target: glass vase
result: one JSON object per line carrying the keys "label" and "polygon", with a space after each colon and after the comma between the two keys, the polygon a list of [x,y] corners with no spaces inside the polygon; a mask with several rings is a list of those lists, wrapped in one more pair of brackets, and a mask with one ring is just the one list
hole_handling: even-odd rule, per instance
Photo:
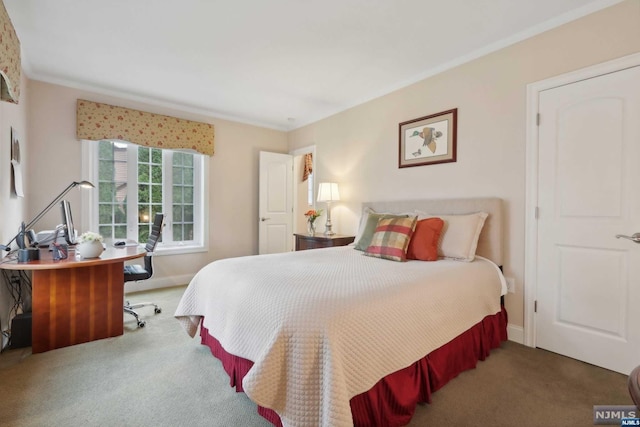
{"label": "glass vase", "polygon": [[308,221],[307,224],[307,229],[308,233],[310,236],[314,236],[316,232],[316,226],[314,222]]}

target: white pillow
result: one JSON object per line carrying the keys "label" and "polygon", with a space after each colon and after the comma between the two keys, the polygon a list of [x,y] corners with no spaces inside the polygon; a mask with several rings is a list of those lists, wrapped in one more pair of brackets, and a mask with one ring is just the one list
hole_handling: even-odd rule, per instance
{"label": "white pillow", "polygon": [[431,217],[439,217],[444,221],[444,225],[440,237],[438,244],[438,256],[442,258],[469,262],[474,260],[479,237],[488,214],[484,212],[479,212],[470,214],[456,215],[449,215],[427,214],[418,211],[419,219]]}

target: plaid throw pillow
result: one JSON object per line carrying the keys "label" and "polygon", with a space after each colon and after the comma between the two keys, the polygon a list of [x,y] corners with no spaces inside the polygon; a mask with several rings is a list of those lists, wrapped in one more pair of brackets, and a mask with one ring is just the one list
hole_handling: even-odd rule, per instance
{"label": "plaid throw pillow", "polygon": [[370,244],[364,253],[365,255],[375,257],[396,261],[406,261],[406,252],[411,237],[415,229],[417,221],[417,217],[410,217],[406,218],[383,218],[379,220]]}

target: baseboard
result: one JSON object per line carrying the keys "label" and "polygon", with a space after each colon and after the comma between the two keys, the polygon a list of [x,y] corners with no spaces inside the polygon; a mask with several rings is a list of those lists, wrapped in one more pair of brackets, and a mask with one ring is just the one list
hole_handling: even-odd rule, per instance
{"label": "baseboard", "polygon": [[524,329],[522,326],[516,325],[507,325],[508,341],[512,341],[520,344],[524,344]]}
{"label": "baseboard", "polygon": [[194,275],[192,274],[186,274],[182,275],[157,278],[152,278],[147,280],[135,282],[127,282],[125,285],[125,293],[130,293],[176,286],[189,284]]}

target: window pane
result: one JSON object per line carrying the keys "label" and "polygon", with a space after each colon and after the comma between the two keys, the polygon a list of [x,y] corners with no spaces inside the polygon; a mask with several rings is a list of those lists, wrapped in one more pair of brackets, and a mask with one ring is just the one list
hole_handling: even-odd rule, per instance
{"label": "window pane", "polygon": [[109,181],[113,180],[114,172],[113,162],[110,160],[100,160],[99,163],[99,180],[109,180]]}
{"label": "window pane", "polygon": [[189,154],[183,153],[184,159],[183,163],[185,166],[192,167],[194,166],[194,156],[193,154]]}
{"label": "window pane", "polygon": [[176,184],[181,184],[183,183],[182,174],[182,168],[179,168],[174,166],[173,171],[173,183]]}
{"label": "window pane", "polygon": [[150,202],[149,185],[139,184],[138,187],[138,202],[146,204]]}
{"label": "window pane", "polygon": [[114,222],[117,223],[122,224],[126,224],[127,222],[127,207],[125,203],[120,203],[122,204],[115,205],[114,208]]}
{"label": "window pane", "polygon": [[185,224],[183,228],[183,240],[188,241],[194,240],[193,239],[193,225],[191,224]]}
{"label": "window pane", "polygon": [[151,201],[153,203],[161,204],[162,202],[162,186],[160,185],[152,185],[151,188],[152,192],[152,196]]}
{"label": "window pane", "polygon": [[152,149],[152,158],[151,163],[160,164],[162,164],[162,150],[160,149],[154,149],[156,148]]}
{"label": "window pane", "polygon": [[152,223],[154,219],[156,214],[161,213],[163,213],[164,210],[162,205],[160,204],[155,204],[157,205],[152,205],[152,212],[150,217],[149,222]]}
{"label": "window pane", "polygon": [[103,236],[105,238],[112,238],[112,227],[107,225],[100,225],[98,229],[99,234]]}
{"label": "window pane", "polygon": [[127,237],[127,226],[125,225],[114,226],[114,238],[119,239],[126,239]]}
{"label": "window pane", "polygon": [[139,164],[138,167],[138,182],[141,183],[149,183],[150,181],[150,166],[147,164]]}
{"label": "window pane", "polygon": [[99,207],[99,223],[102,224],[110,224],[113,222],[112,205],[110,204],[100,204]]}
{"label": "window pane", "polygon": [[152,173],[152,182],[155,183],[162,183],[162,166],[160,165],[154,165],[151,167]]}
{"label": "window pane", "polygon": [[182,206],[180,205],[174,205],[173,208],[173,218],[174,222],[182,222],[183,220],[182,210]]}
{"label": "window pane", "polygon": [[100,159],[113,160],[113,152],[112,143],[109,141],[99,141],[99,149],[98,158]]}
{"label": "window pane", "polygon": [[193,194],[193,188],[191,187],[184,187],[183,192],[184,203],[187,204],[193,204],[193,199],[194,201]]}
{"label": "window pane", "polygon": [[173,186],[173,202],[176,203],[182,203],[182,187],[178,186]]}
{"label": "window pane", "polygon": [[173,229],[173,240],[176,241],[183,241],[182,226],[179,224],[175,224],[174,222]]}
{"label": "window pane", "polygon": [[184,222],[188,222],[192,223],[194,219],[193,214],[193,206],[185,206],[184,209]]}
{"label": "window pane", "polygon": [[138,162],[147,163],[149,162],[149,148],[143,147],[138,147]]}
{"label": "window pane", "polygon": [[138,240],[141,244],[147,241],[149,237],[150,232],[150,228],[148,225],[144,224],[138,226]]}
{"label": "window pane", "polygon": [[150,219],[150,209],[149,205],[144,204],[146,205],[139,204],[138,207],[138,222],[141,223],[149,223]]}
{"label": "window pane", "polygon": [[183,171],[184,179],[184,184],[186,185],[190,185],[192,186],[194,182],[194,172],[193,168],[184,168],[184,173]]}
{"label": "window pane", "polygon": [[114,189],[114,185],[113,183],[109,183],[99,182],[99,202],[112,202],[114,193],[115,193]]}

